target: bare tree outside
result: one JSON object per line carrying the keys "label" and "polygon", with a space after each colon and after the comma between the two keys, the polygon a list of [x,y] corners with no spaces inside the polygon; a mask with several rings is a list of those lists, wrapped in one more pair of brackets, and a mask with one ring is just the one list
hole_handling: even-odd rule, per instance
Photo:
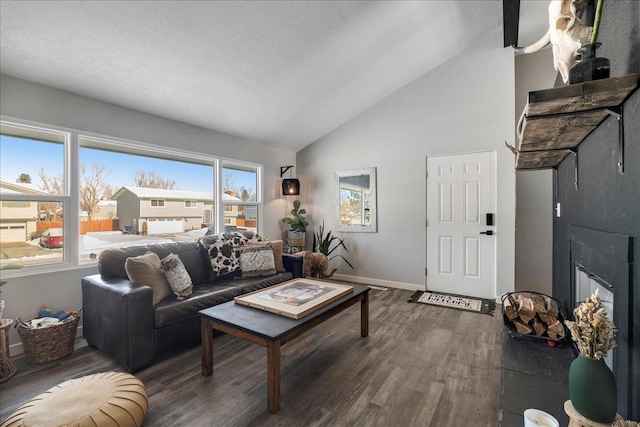
{"label": "bare tree outside", "polygon": [[[48,177],[42,167],[39,171],[39,176],[41,183],[39,186],[41,190],[51,195],[60,195],[64,194],[64,177],[63,175]],[[45,217],[44,219],[49,221],[54,220],[52,221],[58,220],[58,209],[61,203],[57,202],[39,202],[39,210],[44,213]]]}
{"label": "bare tree outside", "polygon": [[116,188],[113,186],[109,184],[105,184],[105,187],[103,193],[103,199],[108,199],[106,200],[112,199],[112,198],[115,193]]}
{"label": "bare tree outside", "polygon": [[237,192],[235,177],[232,173],[228,171],[223,169],[223,192],[229,194],[236,196]]}
{"label": "bare tree outside", "polygon": [[21,173],[18,177],[16,181],[18,183],[25,183],[30,184],[32,183],[32,179],[30,175],[26,173]]}
{"label": "bare tree outside", "polygon": [[84,164],[80,166],[81,179],[80,194],[81,209],[86,210],[89,221],[93,220],[95,214],[98,208],[98,203],[104,198],[110,197],[113,191],[113,187],[105,182],[105,178],[110,172],[106,171],[106,166],[93,163],[89,172]]}
{"label": "bare tree outside", "polygon": [[240,198],[242,201],[246,201],[255,200],[256,195],[255,192],[243,186],[238,187],[236,182],[235,177],[230,171],[223,170],[223,192]]}
{"label": "bare tree outside", "polygon": [[176,189],[176,182],[172,180],[162,178],[161,176],[152,171],[151,172],[141,171],[136,171],[134,178],[134,182],[137,187],[151,188],[166,189],[172,190]]}

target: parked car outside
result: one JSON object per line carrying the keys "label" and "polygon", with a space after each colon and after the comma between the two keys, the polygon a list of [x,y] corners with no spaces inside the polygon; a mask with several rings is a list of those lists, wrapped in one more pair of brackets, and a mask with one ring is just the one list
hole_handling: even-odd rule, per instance
{"label": "parked car outside", "polygon": [[63,228],[50,228],[45,230],[40,237],[40,246],[47,248],[59,248],[63,247]]}

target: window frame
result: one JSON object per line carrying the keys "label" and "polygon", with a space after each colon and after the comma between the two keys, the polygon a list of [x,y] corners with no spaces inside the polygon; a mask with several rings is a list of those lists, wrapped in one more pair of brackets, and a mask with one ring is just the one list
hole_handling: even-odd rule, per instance
{"label": "window frame", "polygon": [[[44,125],[25,121],[6,120],[0,115],[0,125],[11,128],[19,129],[26,133],[33,132],[54,135],[62,138],[63,152],[63,177],[64,193],[59,195],[39,194],[20,194],[0,195],[3,200],[31,202],[47,202],[60,203],[64,212],[70,211],[70,206],[79,206],[79,191],[71,187],[72,179],[78,181],[79,173],[79,166],[75,168],[75,174],[71,166],[78,158],[74,159],[72,147],[77,141],[72,132],[61,127]],[[23,266],[21,270],[8,270],[3,272],[3,276],[10,277],[18,277],[36,273],[44,273],[52,271],[58,271],[72,268],[78,264],[73,262],[73,254],[78,252],[77,238],[76,245],[72,242],[65,242],[62,249],[62,260]],[[67,230],[71,230],[75,226],[79,231],[80,227],[80,210],[74,215],[63,215],[62,226],[66,238]]]}
{"label": "window frame", "polygon": [[[262,234],[263,227],[262,224],[264,219],[263,210],[263,171],[264,169],[262,165],[249,162],[238,161],[226,159],[221,159],[220,166],[216,169],[217,175],[216,186],[219,187],[216,194],[220,194],[220,202],[216,213],[224,220],[224,208],[229,205],[244,206],[257,206],[257,226],[257,233]],[[222,188],[223,178],[223,170],[226,166],[235,167],[242,169],[251,169],[255,168],[256,178],[256,191],[255,200],[224,202],[222,199],[222,194],[225,190]]]}
{"label": "window frame", "polygon": [[[97,260],[80,260],[80,210],[71,210],[69,206],[80,206],[80,150],[84,147],[102,149],[108,149],[126,154],[147,155],[154,153],[168,159],[192,160],[194,163],[209,164],[213,167],[214,177],[212,218],[216,232],[224,232],[224,203],[222,203],[222,164],[256,169],[256,200],[249,202],[234,202],[234,204],[244,204],[257,205],[259,218],[262,218],[263,204],[262,193],[263,165],[255,163],[236,160],[172,147],[102,135],[75,129],[12,118],[0,115],[0,124],[4,126],[58,135],[64,138],[64,181],[65,191],[63,195],[50,195],[12,194],[2,200],[21,201],[60,202],[67,213],[63,217],[63,228],[65,235],[65,243],[63,247],[63,260],[49,263],[26,265],[23,269],[3,271],[3,277],[21,277],[37,274],[89,267],[97,264]],[[262,219],[258,225],[258,233],[262,234]]]}
{"label": "window frame", "polygon": [[[166,206],[166,200],[164,199],[149,199],[150,205],[150,207],[155,208],[165,208]],[[154,202],[156,202],[155,204],[154,206]]]}

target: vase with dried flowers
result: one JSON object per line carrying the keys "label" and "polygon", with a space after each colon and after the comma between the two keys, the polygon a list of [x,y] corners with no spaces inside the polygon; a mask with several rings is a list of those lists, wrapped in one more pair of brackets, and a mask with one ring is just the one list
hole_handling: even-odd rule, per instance
{"label": "vase with dried flowers", "polygon": [[565,322],[580,353],[570,366],[569,375],[569,391],[571,401],[574,407],[580,414],[593,421],[604,423],[610,423],[615,419],[617,403],[617,389],[614,375],[606,364],[604,359],[609,351],[616,347],[616,326],[608,317],[606,310],[601,303],[597,288],[594,293],[578,306],[573,312],[575,320]]}
{"label": "vase with dried flowers", "polygon": [[606,58],[596,56],[596,50],[602,45],[597,40],[603,8],[604,0],[598,0],[595,13],[595,17],[592,34],[590,42],[577,50],[581,56],[581,60],[572,65],[569,71],[569,84],[579,83],[601,79],[609,78],[610,74],[610,61]]}

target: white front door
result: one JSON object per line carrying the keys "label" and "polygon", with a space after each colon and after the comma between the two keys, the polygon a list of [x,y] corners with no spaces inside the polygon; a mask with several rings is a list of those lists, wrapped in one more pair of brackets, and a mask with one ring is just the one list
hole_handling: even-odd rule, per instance
{"label": "white front door", "polygon": [[495,299],[496,227],[487,225],[487,214],[493,214],[495,223],[496,194],[495,171],[495,151],[432,157],[427,158],[427,290]]}

